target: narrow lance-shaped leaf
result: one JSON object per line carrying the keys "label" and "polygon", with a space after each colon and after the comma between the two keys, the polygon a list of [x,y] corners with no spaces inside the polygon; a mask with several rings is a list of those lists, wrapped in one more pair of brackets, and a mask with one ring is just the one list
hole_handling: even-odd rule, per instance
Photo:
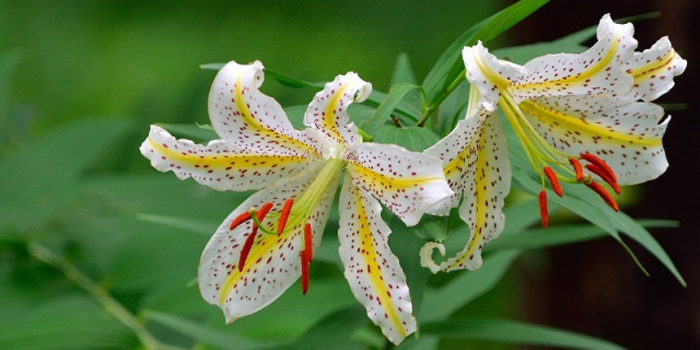
{"label": "narrow lance-shaped leaf", "polygon": [[380,127],[388,121],[390,116],[401,101],[409,92],[420,89],[420,86],[408,83],[400,83],[393,86],[390,90],[386,97],[378,107],[372,116],[365,123],[363,129],[370,134],[373,135],[377,130]]}
{"label": "narrow lance-shaped leaf", "polygon": [[608,341],[564,330],[538,325],[503,319],[474,317],[472,318],[461,318],[424,325],[421,329],[424,334],[432,334],[463,339],[476,339],[513,344],[524,344],[549,346],[574,349],[607,350],[623,350],[624,348]]}
{"label": "narrow lance-shaped leaf", "polygon": [[430,101],[437,95],[442,87],[441,82],[445,82],[449,84],[459,75],[459,71],[454,72],[453,67],[461,64],[460,54],[463,47],[473,45],[478,41],[487,42],[528,16],[549,1],[547,0],[522,0],[480,22],[469,29],[450,45],[431,69],[422,84],[428,95]]}

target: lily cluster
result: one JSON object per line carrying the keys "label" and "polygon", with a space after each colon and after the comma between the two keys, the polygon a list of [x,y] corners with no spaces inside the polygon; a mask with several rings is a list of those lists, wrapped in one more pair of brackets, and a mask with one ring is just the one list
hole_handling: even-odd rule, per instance
{"label": "lily cluster", "polygon": [[444,246],[434,242],[427,243],[421,251],[421,263],[435,272],[462,269],[476,269],[482,264],[481,251],[484,244],[498,236],[504,228],[503,202],[510,189],[511,169],[503,125],[496,111],[500,110],[514,131],[533,169],[541,178],[542,190],[538,196],[543,227],[548,225],[546,181],[557,196],[564,196],[560,182],[583,184],[595,192],[614,210],[618,210],[617,203],[601,183],[606,183],[619,195],[621,185],[632,185],[651,180],[661,175],[668,166],[661,140],[671,117],[664,119],[664,110],[651,102],[674,87],[673,78],[685,71],[686,63],[674,50],[668,38],[661,38],[649,49],[637,53],[632,24],[617,25],[605,14],[597,27],[597,42],[589,49],[579,54],[553,54],[533,59],[522,66],[498,59],[481,44],[464,48],[462,54],[470,87],[469,106],[465,117],[450,134],[424,153],[443,158],[445,174],[455,194],[432,207],[428,213],[446,216],[451,208],[459,206],[459,216],[470,226],[471,236],[465,248],[454,257],[436,265],[432,258],[432,251],[437,248],[444,256]]}
{"label": "lily cluster", "polygon": [[205,300],[221,308],[228,322],[253,313],[270,304],[299,278],[304,295],[309,287],[309,269],[329,217],[337,190],[342,180],[339,202],[339,252],[351,290],[371,319],[391,342],[397,344],[417,329],[405,276],[387,241],[391,231],[381,217],[382,204],[409,226],[416,225],[424,214],[445,215],[459,205],[459,214],[472,230],[467,246],[455,257],[437,265],[432,259],[433,248],[445,253],[443,245],[430,241],[421,251],[421,263],[435,272],[480,267],[482,245],[499,235],[504,226],[503,201],[510,188],[511,171],[504,127],[496,111],[500,109],[514,130],[533,168],[542,178],[540,205],[543,226],[547,226],[547,181],[556,195],[564,196],[560,181],[587,185],[617,211],[616,202],[601,183],[606,183],[619,195],[619,186],[643,182],[659,176],[668,167],[660,141],[669,119],[659,123],[665,112],[650,102],[673,87],[673,77],[683,72],[685,65],[665,37],[644,52],[636,52],[632,25],[616,25],[606,14],[597,29],[598,42],[582,54],[558,54],[537,58],[522,66],[499,60],[480,44],[462,50],[471,91],[466,116],[449,135],[421,154],[397,146],[364,142],[356,126],[349,122],[348,105],[365,100],[373,87],[353,72],[338,76],[315,95],[304,116],[305,131],[295,130],[278,102],[258,90],[264,79],[264,66],[258,61],[245,65],[229,62],[216,75],[209,96],[209,116],[219,138],[204,145],[177,138],[155,125],[139,150],[158,171],[172,171],[180,179],[189,178],[217,190],[256,191],[224,220],[202,252],[198,273],[199,288]]}

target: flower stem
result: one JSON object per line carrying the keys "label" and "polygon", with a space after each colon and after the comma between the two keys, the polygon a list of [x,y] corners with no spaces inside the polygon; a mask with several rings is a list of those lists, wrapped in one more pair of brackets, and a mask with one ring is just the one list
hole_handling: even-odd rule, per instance
{"label": "flower stem", "polygon": [[416,124],[416,126],[423,126],[427,120],[433,113],[436,108],[463,82],[466,78],[465,72],[464,68],[457,76],[455,80],[444,90],[435,98],[430,102],[428,106],[424,106],[419,120]]}
{"label": "flower stem", "polygon": [[55,254],[47,248],[35,243],[28,244],[28,250],[31,255],[38,260],[61,271],[67,278],[83,289],[94,299],[120,322],[133,331],[145,348],[150,349],[164,349],[173,347],[162,344],[152,335],[147,330],[141,321],[110,295],[107,291],[72,264],[63,258]]}

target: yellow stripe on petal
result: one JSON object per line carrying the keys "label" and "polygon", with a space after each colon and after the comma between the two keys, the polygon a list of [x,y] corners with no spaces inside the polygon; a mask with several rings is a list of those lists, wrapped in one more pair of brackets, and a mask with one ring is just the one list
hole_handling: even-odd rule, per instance
{"label": "yellow stripe on petal", "polygon": [[651,136],[640,134],[630,133],[632,132],[624,133],[615,130],[612,126],[588,122],[583,118],[576,117],[568,115],[550,108],[547,108],[532,101],[524,101],[519,104],[522,111],[537,118],[542,122],[551,125],[557,130],[562,133],[571,132],[578,132],[587,135],[593,139],[603,142],[610,141],[618,143],[631,143],[642,146],[657,146],[661,145],[662,141],[661,137]]}
{"label": "yellow stripe on petal", "polygon": [[258,153],[290,154],[319,156],[323,151],[323,142],[302,132],[295,130],[280,104],[274,99],[260,92],[259,88],[264,80],[264,67],[258,60],[244,66],[231,61],[219,71],[212,84],[208,100],[208,109],[212,126],[218,135],[232,145],[247,150],[254,150]]}
{"label": "yellow stripe on petal", "polygon": [[651,77],[658,71],[667,67],[676,59],[676,53],[674,49],[670,49],[666,55],[662,58],[658,60],[653,61],[645,65],[636,68],[629,71],[628,73],[632,75],[635,79],[635,83],[645,80]]}
{"label": "yellow stripe on petal", "polygon": [[162,172],[173,171],[179,179],[192,178],[202,184],[218,190],[235,190],[240,191],[260,188],[286,177],[292,176],[303,171],[321,159],[307,154],[300,155],[293,153],[279,154],[262,152],[258,149],[248,149],[244,150],[223,140],[214,140],[205,145],[196,144],[190,140],[176,139],[165,130],[157,126],[152,126],[148,138],[142,143],[140,150],[143,155],[150,160],[153,167]]}
{"label": "yellow stripe on petal", "polygon": [[270,139],[271,140],[279,140],[277,142],[293,144],[295,146],[313,154],[318,155],[317,149],[314,147],[294,138],[282,133],[271,130],[261,125],[250,110],[250,106],[246,101],[243,90],[242,76],[239,76],[235,85],[235,96],[234,100],[239,111],[243,117],[248,127],[251,127],[256,130],[259,134],[258,136]]}
{"label": "yellow stripe on petal", "polygon": [[340,110],[340,102],[346,91],[352,85],[348,84],[337,89],[325,109],[323,117],[323,122],[325,129],[325,131],[329,132],[331,137],[339,141],[345,141],[344,138],[339,131],[336,124],[337,118],[336,112]]}
{"label": "yellow stripe on petal", "polygon": [[364,101],[371,93],[372,85],[362,80],[356,73],[349,72],[342,75],[338,75],[333,81],[325,84],[324,89],[316,94],[306,110],[304,118],[304,124],[321,132],[328,138],[338,143],[354,144],[358,143],[360,139],[355,128],[349,125],[349,117],[347,110],[351,103]]}
{"label": "yellow stripe on petal", "polygon": [[349,148],[343,156],[347,163],[346,170],[355,185],[371,193],[390,210],[410,226],[417,224],[427,209],[438,201],[454,193],[449,187],[442,169],[442,160],[433,156],[409,151],[398,146],[372,143],[362,143]]}
{"label": "yellow stripe on petal", "polygon": [[339,204],[340,208],[339,252],[344,268],[344,274],[355,296],[366,308],[368,317],[381,328],[384,335],[393,343],[398,345],[406,336],[416,330],[416,321],[412,314],[412,306],[405,276],[397,258],[391,251],[388,245],[388,237],[391,231],[381,217],[381,204],[368,193],[353,184],[351,179],[346,178],[342,189]]}
{"label": "yellow stripe on petal", "polygon": [[160,154],[168,159],[180,164],[213,169],[224,169],[228,170],[242,168],[256,169],[257,168],[273,168],[281,165],[297,163],[309,160],[303,156],[289,155],[245,154],[232,153],[228,154],[203,154],[180,152],[166,147],[162,144],[156,142],[149,137],[147,140],[150,146]]}
{"label": "yellow stripe on petal", "polygon": [[370,278],[375,296],[381,301],[379,303],[387,314],[389,319],[401,337],[405,338],[407,334],[402,323],[397,314],[396,307],[389,298],[390,292],[385,284],[381,266],[378,264],[379,258],[376,253],[376,249],[373,244],[374,240],[370,223],[367,217],[363,203],[360,190],[354,190],[355,197],[357,221],[359,225],[359,237],[361,244],[362,258],[367,268],[367,273]]}
{"label": "yellow stripe on petal", "polygon": [[455,187],[459,186],[463,192],[463,202],[459,209],[460,218],[468,225],[470,233],[469,241],[462,251],[455,256],[437,265],[432,259],[432,250],[437,247],[444,255],[444,248],[439,244],[432,242],[425,245],[421,251],[421,264],[434,272],[441,271],[449,271],[466,268],[472,270],[479,268],[482,262],[481,253],[484,244],[497,237],[503,229],[505,224],[505,218],[502,212],[504,200],[510,189],[511,173],[505,134],[500,120],[497,115],[491,115],[485,119],[478,133],[473,139],[473,146],[468,147],[474,152],[470,156],[468,165]]}
{"label": "yellow stripe on petal", "polygon": [[354,176],[360,177],[366,180],[368,186],[377,191],[392,191],[418,187],[442,180],[444,178],[437,176],[415,176],[407,178],[387,175],[372,170],[359,164],[348,163],[346,167],[348,172]]}

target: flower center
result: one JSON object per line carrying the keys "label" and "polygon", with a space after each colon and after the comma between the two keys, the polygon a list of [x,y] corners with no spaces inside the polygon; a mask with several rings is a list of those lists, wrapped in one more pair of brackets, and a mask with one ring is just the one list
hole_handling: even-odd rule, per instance
{"label": "flower center", "polygon": [[332,184],[337,183],[338,173],[343,169],[344,161],[337,158],[329,158],[309,187],[297,197],[288,198],[283,205],[277,205],[278,210],[272,208],[276,206],[272,202],[266,203],[259,208],[253,208],[243,213],[233,220],[230,226],[231,231],[243,223],[249,221],[253,221],[252,229],[246,238],[239,257],[238,270],[242,272],[249,254],[259,234],[264,235],[281,237],[283,235],[299,233],[302,248],[300,254],[302,277],[302,293],[306,294],[308,287],[308,268],[313,256],[313,238],[311,225],[308,220],[314,213],[324,195]]}
{"label": "flower center", "polygon": [[[563,197],[563,192],[559,181],[584,184],[597,194],[612,208],[617,211],[618,207],[615,201],[605,188],[591,178],[593,173],[611,186],[616,193],[620,195],[620,190],[615,173],[604,160],[590,153],[583,153],[577,156],[566,153],[555,148],[546,141],[528,120],[508,89],[503,89],[499,100],[499,104],[509,122],[512,126],[532,167],[541,176],[542,188],[539,197],[540,212],[543,226],[547,228],[548,222],[547,201],[545,189],[546,179],[550,184],[551,188],[558,196]],[[585,172],[580,162],[586,160]]]}

